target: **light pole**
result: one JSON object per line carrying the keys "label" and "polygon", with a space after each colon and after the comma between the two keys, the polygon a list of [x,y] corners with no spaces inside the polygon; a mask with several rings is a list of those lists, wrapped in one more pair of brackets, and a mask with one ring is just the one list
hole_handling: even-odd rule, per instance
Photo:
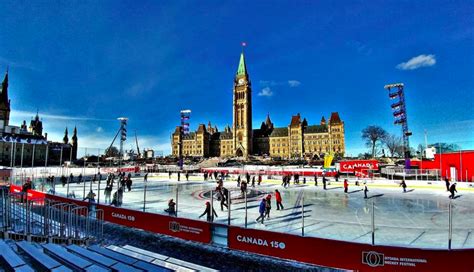
{"label": "light pole", "polygon": [[85,173],[85,169],[87,158],[86,159],[86,155],[85,153],[84,157],[83,172],[82,170],[83,174],[83,199],[85,198],[85,190],[86,186]]}
{"label": "light pole", "polygon": [[393,115],[395,119],[394,124],[402,126],[403,148],[404,155],[405,161],[405,169],[410,169],[410,156],[409,137],[413,133],[408,129],[407,116],[406,105],[405,101],[404,84],[402,83],[397,83],[393,84],[388,84],[383,87],[388,90],[389,94],[389,98],[392,100],[399,99],[391,105],[393,111]]}
{"label": "light pole", "polygon": [[189,121],[191,113],[191,110],[187,109],[188,110],[181,110],[180,113],[180,119],[181,123],[180,128],[179,142],[178,145],[179,145],[178,150],[178,162],[180,171],[182,171],[184,162],[183,161],[183,139],[184,135],[188,135],[189,133]]}
{"label": "light pole", "polygon": [[[127,127],[126,129],[128,118],[124,117],[121,117],[117,119],[120,121],[120,132],[121,136],[120,141],[119,162],[119,172],[121,172],[123,156],[123,144],[126,140],[127,132]],[[117,183],[118,187],[119,189],[120,187],[120,182]]]}

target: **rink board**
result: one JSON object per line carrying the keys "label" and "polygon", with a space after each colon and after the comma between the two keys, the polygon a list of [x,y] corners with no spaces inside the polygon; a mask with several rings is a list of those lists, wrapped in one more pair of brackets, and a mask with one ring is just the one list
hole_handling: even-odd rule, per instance
{"label": "rink board", "polygon": [[[197,242],[207,243],[211,243],[211,225],[207,222],[173,217],[164,215],[149,213],[106,205],[98,204],[95,208],[104,210],[104,220],[113,223],[129,227],[137,228],[155,233],[163,234]],[[66,198],[54,195],[47,194],[45,198],[52,200],[73,203],[80,206],[88,206],[88,202]]]}
{"label": "rink board", "polygon": [[329,267],[362,271],[474,271],[474,249],[460,250],[437,250],[397,247],[379,246],[311,237],[305,237],[281,233],[236,227],[228,227],[228,246],[232,249],[250,252]]}
{"label": "rink board", "polygon": [[[232,249],[303,262],[328,267],[366,271],[454,271],[474,271],[474,249],[441,250],[386,246],[380,246],[312,237],[306,237],[263,230],[251,229],[229,226],[228,231],[228,247]],[[211,225],[207,222],[149,213],[99,204],[96,209],[104,209],[104,220],[112,223],[176,237],[208,244],[212,241]],[[46,198],[52,200],[71,203],[82,206],[88,206],[88,202],[52,195],[30,190],[27,198]],[[20,186],[11,186],[10,191],[15,192],[22,191]]]}

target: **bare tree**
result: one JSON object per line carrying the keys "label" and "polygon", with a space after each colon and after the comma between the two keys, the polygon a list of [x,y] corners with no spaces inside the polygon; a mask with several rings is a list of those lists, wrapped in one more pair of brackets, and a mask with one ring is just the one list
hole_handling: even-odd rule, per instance
{"label": "bare tree", "polygon": [[376,148],[377,144],[381,143],[385,137],[386,137],[387,133],[384,129],[378,126],[369,126],[362,130],[362,139],[366,141],[366,145],[371,148],[371,152],[373,158],[376,154]]}
{"label": "bare tree", "polygon": [[403,143],[401,137],[399,137],[393,134],[387,134],[383,141],[388,149],[392,158],[398,156],[403,156]]}
{"label": "bare tree", "polygon": [[119,156],[119,150],[114,146],[112,146],[110,147],[105,150],[105,156],[108,157],[115,157]]}

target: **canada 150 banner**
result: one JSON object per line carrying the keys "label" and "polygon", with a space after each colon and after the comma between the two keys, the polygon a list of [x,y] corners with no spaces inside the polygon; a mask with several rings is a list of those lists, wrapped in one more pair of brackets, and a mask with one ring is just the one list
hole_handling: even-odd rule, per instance
{"label": "canada 150 banner", "polygon": [[230,227],[228,233],[228,248],[271,256],[325,266],[344,269],[363,271],[474,271],[474,249],[456,250],[440,250],[382,246],[375,246],[364,244],[310,237],[305,237],[267,231],[234,227]]}

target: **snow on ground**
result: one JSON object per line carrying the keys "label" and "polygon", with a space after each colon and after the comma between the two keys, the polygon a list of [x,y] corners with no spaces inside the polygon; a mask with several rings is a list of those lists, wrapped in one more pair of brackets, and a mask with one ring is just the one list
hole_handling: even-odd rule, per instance
{"label": "snow on ground", "polygon": [[[407,181],[408,187],[406,193],[393,181],[368,182],[369,198],[364,200],[363,187],[354,185],[356,179],[350,179],[349,193],[345,195],[341,182],[332,181],[324,191],[321,182],[316,187],[312,178],[304,185],[301,178],[300,185],[291,184],[289,188],[283,188],[278,180],[264,180],[260,186],[248,187],[248,201],[247,205],[248,227],[301,235],[303,223],[302,206],[304,201],[304,235],[318,237],[364,243],[371,243],[371,221],[372,201],[375,206],[375,244],[428,248],[448,248],[448,215],[449,203],[453,202],[453,229],[452,248],[474,248],[474,238],[471,233],[474,228],[474,191],[470,188],[463,188],[452,202],[443,186],[434,186],[427,188],[421,182]],[[199,216],[204,210],[206,201],[210,199],[210,190],[215,189],[216,184],[215,180],[203,181],[202,176],[191,176],[188,182],[182,180],[177,182],[175,174],[171,179],[165,174],[148,178],[145,208],[147,212],[164,214],[169,199],[176,199],[176,193],[178,189],[178,216],[200,220]],[[231,225],[245,226],[245,204],[235,179],[224,180],[224,186],[231,191]],[[285,209],[281,211],[276,210],[275,198],[272,196],[272,209],[270,217],[264,224],[257,223],[259,200],[269,193],[274,193],[276,188],[281,192]],[[123,207],[142,211],[145,185],[142,178],[133,178],[132,192],[124,192]],[[218,215],[215,222],[227,224],[228,212],[226,208],[222,211],[216,195],[213,202]],[[77,198],[81,198],[84,191],[84,183],[78,184],[70,184],[70,192],[74,192]],[[101,181],[99,203],[104,203],[105,199],[104,195],[105,181]],[[66,195],[66,188],[56,184],[56,192],[60,195]],[[92,184],[93,191],[98,194],[98,182]],[[90,188],[90,182],[86,182],[86,195]]]}

